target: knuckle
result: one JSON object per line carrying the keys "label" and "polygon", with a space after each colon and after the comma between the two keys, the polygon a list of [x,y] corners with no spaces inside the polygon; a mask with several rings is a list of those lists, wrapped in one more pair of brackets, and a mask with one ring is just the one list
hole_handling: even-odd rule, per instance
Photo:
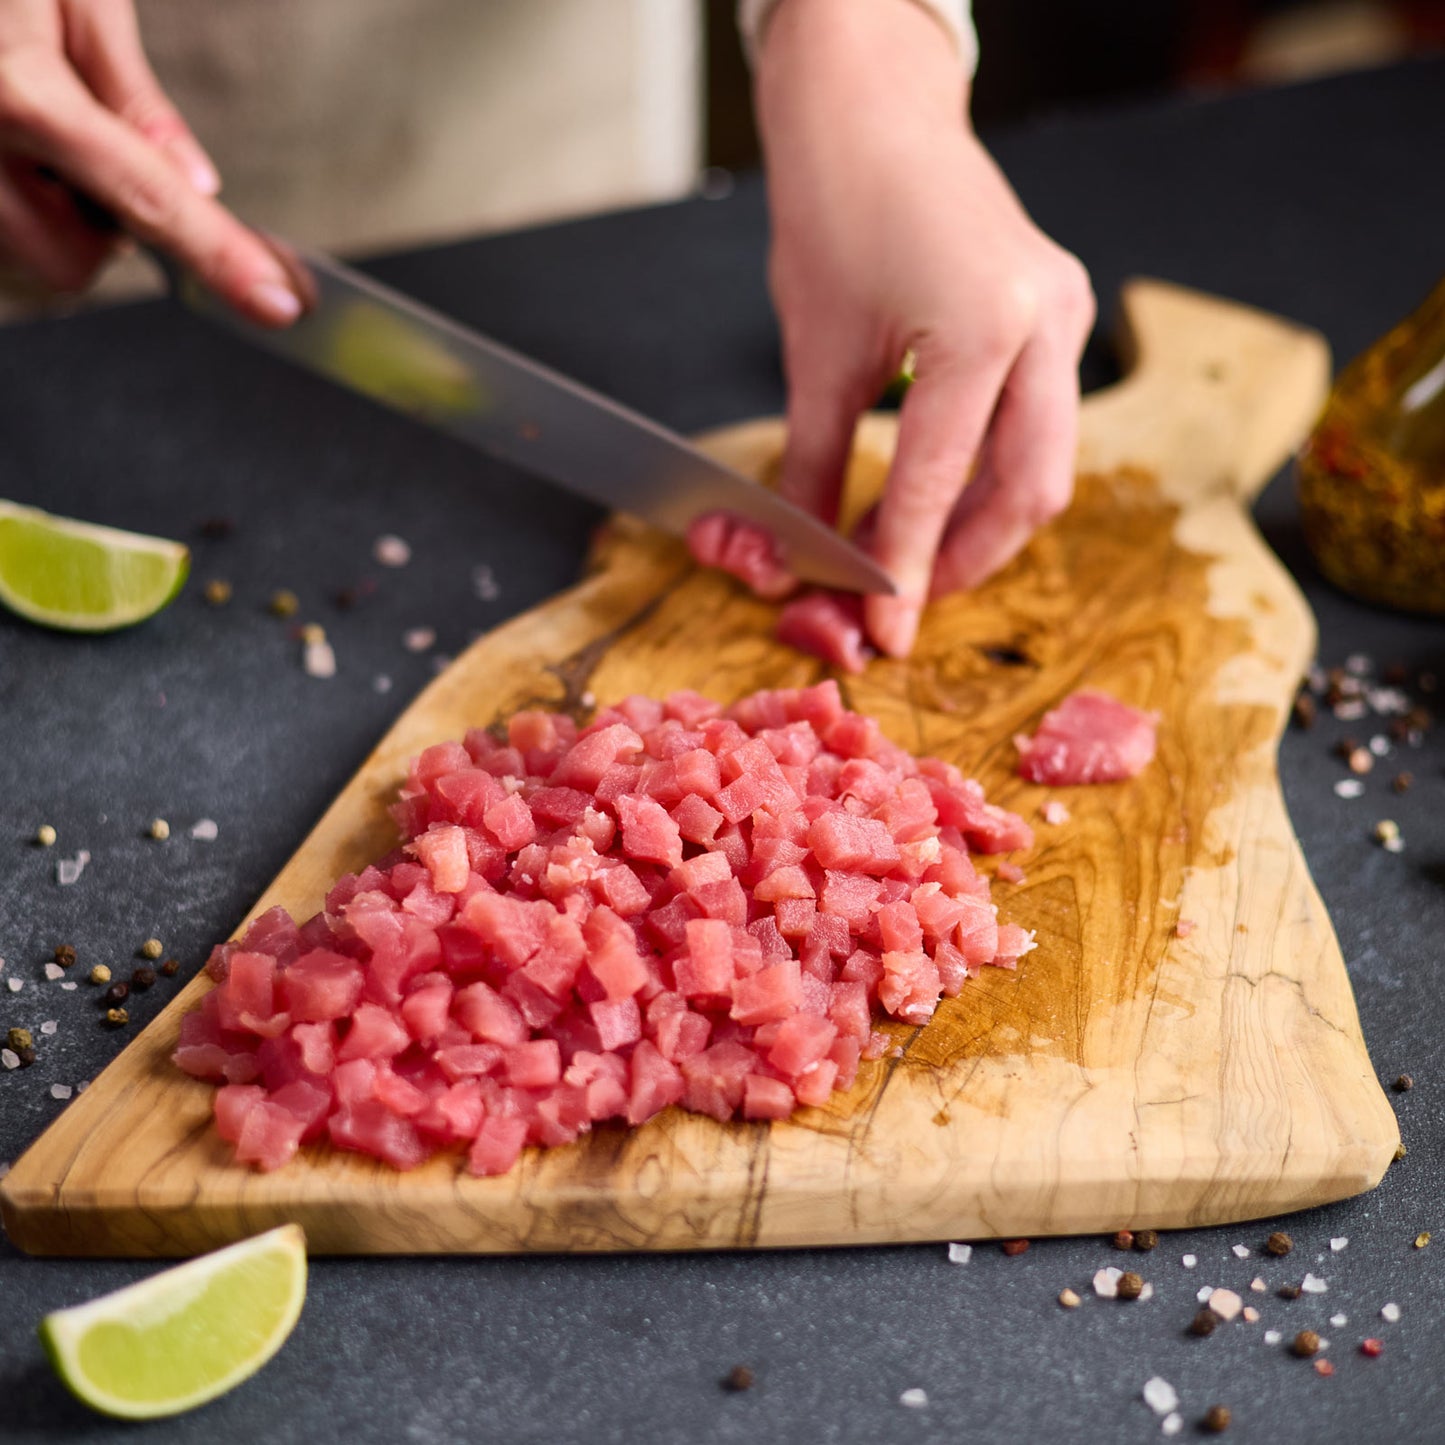
{"label": "knuckle", "polygon": [[1023,519],[1032,528],[1037,529],[1052,521],[1066,510],[1072,498],[1074,485],[1071,471],[1062,471],[1045,479],[1026,499],[1022,508]]}
{"label": "knuckle", "polygon": [[1081,261],[1069,252],[1060,251],[1054,266],[1053,305],[1067,319],[1084,327],[1091,327],[1098,311],[1089,274]]}

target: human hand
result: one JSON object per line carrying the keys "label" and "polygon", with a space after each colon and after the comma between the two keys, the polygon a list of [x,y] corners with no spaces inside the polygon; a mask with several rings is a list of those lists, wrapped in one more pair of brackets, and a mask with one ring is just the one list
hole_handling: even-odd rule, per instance
{"label": "human hand", "polygon": [[772,233],[770,282],[781,329],[788,390],[788,440],[779,484],[785,496],[834,523],[855,423],[912,350],[915,376],[902,407],[898,445],[882,498],[861,539],[899,585],[898,597],[868,597],[864,615],[870,639],[891,656],[907,655],[927,597],[977,585],[1010,560],[1038,527],[1065,508],[1072,493],[1078,410],[1077,364],[1095,314],[1084,266],[1037,229],[966,122],[967,78],[944,30],[913,0],[780,0],[765,34],[757,64],[757,106],[767,160]]}
{"label": "human hand", "polygon": [[132,0],[0,0],[0,251],[57,291],[77,291],[85,287],[119,244],[116,234],[91,224],[77,192],[114,217],[123,232],[169,253],[236,308],[260,323],[278,327],[294,320],[302,308],[283,267],[262,239],[246,228],[213,198],[221,186],[215,168],[159,85],[143,53]]}

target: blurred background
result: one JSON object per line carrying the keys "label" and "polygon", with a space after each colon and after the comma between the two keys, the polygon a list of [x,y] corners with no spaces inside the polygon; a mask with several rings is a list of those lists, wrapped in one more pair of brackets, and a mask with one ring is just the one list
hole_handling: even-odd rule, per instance
{"label": "blurred background", "polygon": [[[247,221],[304,243],[355,255],[394,249],[728,188],[730,172],[759,164],[748,73],[730,0],[346,0],[137,0],[144,40],[161,79],[221,168],[227,201]],[[973,0],[982,58],[974,89],[974,120],[984,132],[1051,112],[1298,81],[1350,69],[1382,65],[1445,48],[1445,0]],[[82,304],[39,294],[0,265],[0,319]],[[158,287],[146,263],[133,256],[112,267],[97,291],[102,298],[132,295]]]}

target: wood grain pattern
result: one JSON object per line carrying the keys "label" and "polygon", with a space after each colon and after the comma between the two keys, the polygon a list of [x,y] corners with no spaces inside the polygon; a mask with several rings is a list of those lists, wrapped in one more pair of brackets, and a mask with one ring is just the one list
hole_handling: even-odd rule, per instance
{"label": "wood grain pattern", "polygon": [[[1255,532],[1242,506],[1305,432],[1325,393],[1329,360],[1320,338],[1259,313],[1157,283],[1134,282],[1124,305],[1136,367],[1124,383],[1086,402],[1076,504],[989,587],[930,607],[914,658],[879,662],[844,687],[850,705],[878,716],[896,742],[957,761],[999,801],[1035,819],[1046,791],[1014,778],[1012,735],[1083,682],[1162,713],[1159,760],[1135,783],[1058,791],[1074,814],[1068,826],[1041,826],[1021,885],[996,884],[1002,915],[1038,930],[1039,947],[1016,973],[988,969],[923,1030],[896,1026],[902,1057],[864,1066],[853,1090],[784,1124],[719,1124],[672,1109],[639,1131],[603,1128],[574,1146],[526,1155],[508,1177],[472,1180],[448,1156],[402,1176],[368,1159],[316,1147],[271,1176],[235,1167],[209,1125],[211,1090],[168,1065],[180,1018],[206,985],[196,980],[22,1158],[0,1188],[6,1230],[21,1248],[50,1253],[164,1255],[194,1252],[293,1219],[320,1253],[727,1248],[1046,1234],[1225,1222],[1310,1206],[1374,1186],[1399,1139],[1365,1050],[1343,961],[1283,809],[1273,760],[1294,687],[1313,650],[1313,623],[1301,596]],[[773,611],[720,576],[696,571],[675,542],[619,521],[599,548],[596,571],[578,587],[482,639],[417,698],[257,905],[312,912],[332,879],[392,846],[383,803],[420,747],[529,704],[578,708],[582,699],[692,687],[719,698],[815,680],[821,666],[772,641]],[[772,419],[722,431],[707,442],[720,457],[761,476],[777,463],[782,427]],[[855,506],[879,487],[896,434],[893,418],[876,414],[861,427],[849,491]],[[1002,645],[1028,659],[1006,666],[983,649]]]}

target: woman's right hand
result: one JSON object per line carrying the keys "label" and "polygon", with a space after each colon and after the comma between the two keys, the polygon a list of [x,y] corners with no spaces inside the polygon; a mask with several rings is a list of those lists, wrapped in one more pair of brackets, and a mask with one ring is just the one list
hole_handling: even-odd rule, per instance
{"label": "woman's right hand", "polygon": [[266,326],[284,326],[298,317],[302,305],[270,247],[214,199],[221,186],[217,171],[157,82],[142,49],[132,0],[0,0],[0,253],[58,292],[79,291],[87,285],[117,247],[117,234],[88,221],[77,192],[114,218],[121,231],[170,255],[237,310]]}

